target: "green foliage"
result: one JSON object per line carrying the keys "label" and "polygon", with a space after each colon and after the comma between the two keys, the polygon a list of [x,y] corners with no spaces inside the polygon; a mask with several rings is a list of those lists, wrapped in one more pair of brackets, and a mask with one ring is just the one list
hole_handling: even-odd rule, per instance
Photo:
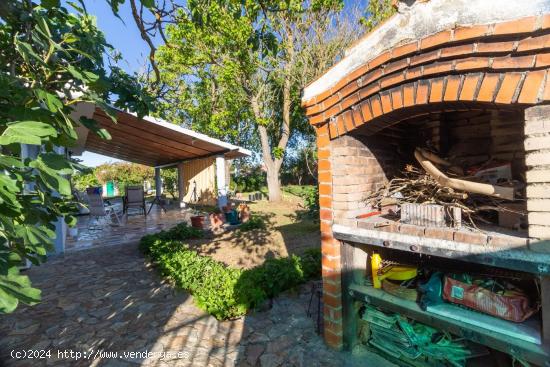
{"label": "green foliage", "polygon": [[259,191],[266,186],[266,174],[258,167],[249,171],[232,176],[232,183],[231,187],[237,192],[252,192]]}
{"label": "green foliage", "polygon": [[239,228],[240,231],[249,231],[257,229],[265,229],[266,227],[265,221],[260,217],[258,216],[252,215],[247,222],[243,223]]}
{"label": "green foliage", "polygon": [[288,192],[294,195],[301,197],[304,201],[304,205],[308,212],[308,216],[318,219],[319,215],[319,194],[317,185],[314,186],[308,185],[301,186],[295,185],[284,186],[284,191]]}
{"label": "green foliage", "polygon": [[230,319],[244,315],[250,309],[261,305],[265,300],[276,296],[283,291],[297,286],[310,279],[319,278],[321,271],[321,252],[317,249],[308,250],[300,257],[294,255],[288,258],[274,259],[268,259],[264,264],[254,268],[245,270],[232,268],[207,256],[201,256],[182,242],[166,239],[164,234],[160,233],[143,237],[140,243],[141,250],[150,256],[154,261],[163,275],[173,280],[177,286],[189,291],[193,296],[198,306],[219,319]]}
{"label": "green foliage", "polygon": [[385,20],[397,12],[396,8],[394,8],[392,4],[392,0],[370,0],[367,7],[364,17],[360,21],[367,31],[368,32],[372,30]]}
{"label": "green foliage", "polygon": [[177,168],[169,168],[161,170],[161,175],[163,182],[163,189],[171,195],[174,200],[179,196],[176,193],[178,189],[178,175]]}
{"label": "green foliage", "polygon": [[[54,222],[60,217],[65,217],[65,223],[74,224],[76,220],[70,214],[74,211],[68,177],[83,168],[69,159],[57,147],[72,147],[77,141],[76,127],[81,124],[101,137],[109,137],[94,120],[74,121],[70,116],[79,102],[95,103],[115,120],[112,105],[137,112],[140,116],[148,112],[150,100],[134,77],[115,67],[107,69],[104,64],[104,55],[110,48],[103,35],[96,27],[95,19],[77,6],[72,6],[72,14],[56,0],[36,2],[5,0],[0,3],[0,304],[0,313],[12,312],[20,302],[32,305],[40,301],[40,291],[32,287],[28,277],[19,274],[19,266],[27,260],[37,265],[45,260],[55,235]],[[36,158],[24,152],[36,152]]]}

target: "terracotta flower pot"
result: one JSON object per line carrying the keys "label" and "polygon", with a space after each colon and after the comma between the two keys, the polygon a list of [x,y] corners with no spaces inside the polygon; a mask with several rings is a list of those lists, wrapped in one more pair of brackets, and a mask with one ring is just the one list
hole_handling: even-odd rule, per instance
{"label": "terracotta flower pot", "polygon": [[203,229],[204,225],[205,217],[203,216],[194,216],[192,217],[191,218],[191,223],[192,227],[200,229]]}

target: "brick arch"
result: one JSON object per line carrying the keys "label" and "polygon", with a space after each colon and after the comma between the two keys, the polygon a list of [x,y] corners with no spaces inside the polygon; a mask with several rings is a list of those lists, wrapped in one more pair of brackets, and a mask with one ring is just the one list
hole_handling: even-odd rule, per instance
{"label": "brick arch", "polygon": [[550,67],[550,14],[499,23],[449,29],[392,49],[381,54],[350,73],[331,88],[304,102],[303,106],[311,124],[322,130],[328,130],[331,139],[351,131],[366,123],[375,130],[382,128],[389,117],[395,122],[415,109],[434,108],[441,104],[465,103],[526,106],[550,102],[550,78],[547,74]]}

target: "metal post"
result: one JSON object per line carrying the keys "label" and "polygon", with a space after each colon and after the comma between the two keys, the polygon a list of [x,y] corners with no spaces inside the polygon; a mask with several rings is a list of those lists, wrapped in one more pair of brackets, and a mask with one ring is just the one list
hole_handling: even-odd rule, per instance
{"label": "metal post", "polygon": [[185,196],[185,192],[184,171],[184,164],[183,162],[178,164],[178,186],[179,202],[180,208],[184,208],[185,206],[184,198]]}
{"label": "metal post", "polygon": [[226,179],[225,160],[225,156],[216,156],[216,178],[218,193],[218,207],[221,208],[228,204],[228,200],[227,195],[228,189]]}
{"label": "metal post", "polygon": [[162,194],[162,189],[163,189],[162,185],[161,170],[159,167],[155,167],[155,192],[156,192],[155,196],[158,198],[160,198]]}

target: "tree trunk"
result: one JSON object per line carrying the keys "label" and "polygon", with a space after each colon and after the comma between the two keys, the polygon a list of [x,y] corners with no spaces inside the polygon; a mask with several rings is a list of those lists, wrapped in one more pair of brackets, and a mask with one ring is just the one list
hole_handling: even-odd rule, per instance
{"label": "tree trunk", "polygon": [[267,179],[268,191],[269,201],[274,202],[281,201],[282,197],[281,192],[281,186],[279,176],[279,170],[268,170],[267,175]]}

